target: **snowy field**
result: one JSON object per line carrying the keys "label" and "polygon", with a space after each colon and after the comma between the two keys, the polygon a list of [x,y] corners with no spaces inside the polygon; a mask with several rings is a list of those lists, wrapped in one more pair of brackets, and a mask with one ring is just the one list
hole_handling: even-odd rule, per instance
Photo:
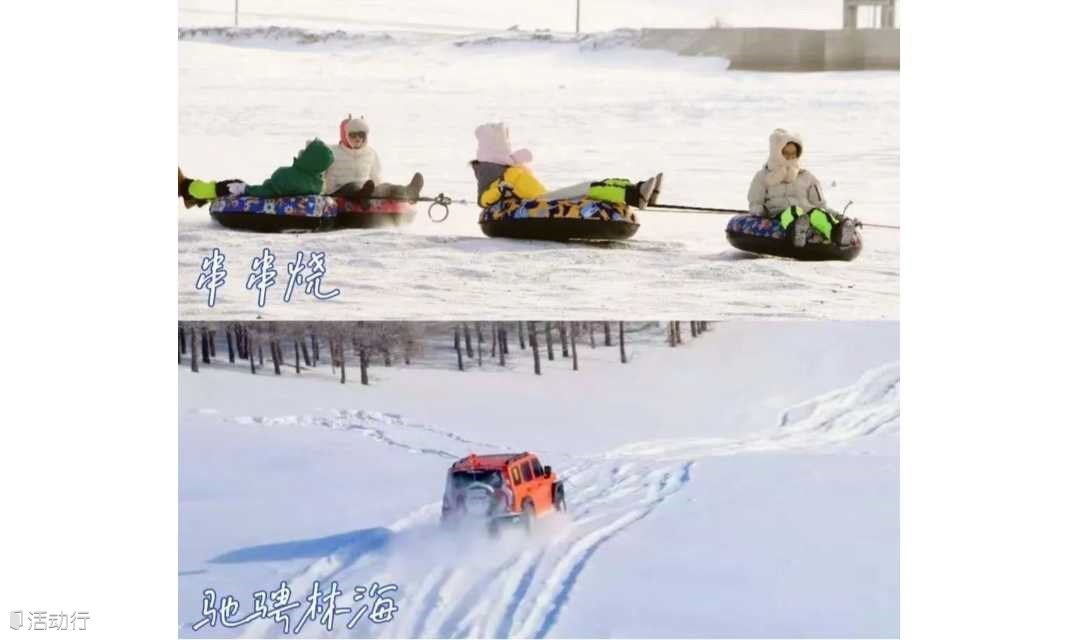
{"label": "snowy field", "polygon": [[[604,31],[577,43],[562,35],[545,42],[505,28],[555,28],[550,13],[532,7],[516,17],[510,9],[456,12],[446,3],[366,3],[362,16],[348,3],[312,3],[290,13],[282,3],[241,3],[255,13],[235,37],[183,31],[187,27],[231,24],[231,2],[183,2],[180,10],[179,73],[179,163],[193,177],[263,180],[315,135],[336,143],[338,122],[349,112],[366,116],[372,127],[370,142],[382,156],[385,179],[404,182],[417,170],[427,177],[426,193],[475,200],[475,184],[467,162],[475,156],[474,126],[491,120],[510,123],[515,145],[534,151],[533,169],[548,188],[609,176],[643,177],[665,171],[663,202],[743,209],[749,180],[766,158],[768,133],[778,125],[801,132],[807,143],[804,166],[816,172],[832,205],[856,202],[850,212],[869,223],[899,224],[899,73],[887,72],[790,74],[731,72],[721,58],[687,58],[633,47],[633,33],[610,30],[647,24],[702,26],[713,3],[690,3],[661,20],[654,3],[630,2],[621,11],[597,12],[597,3],[586,3],[585,28]],[[525,316],[585,319],[615,308],[622,317],[794,318],[897,319],[899,301],[899,239],[896,230],[865,229],[866,249],[854,263],[813,264],[750,256],[732,248],[723,237],[727,216],[645,211],[635,238],[603,247],[488,239],[478,230],[476,205],[455,205],[447,222],[434,224],[421,213],[408,229],[265,235],[229,231],[212,222],[206,209],[185,210],[179,205],[179,310],[184,318],[286,319],[435,318],[509,319]],[[344,294],[326,303],[301,296],[283,304],[280,285],[262,311],[244,286],[251,259],[272,248],[281,266],[299,250],[327,252],[326,288],[340,288]],[[750,15],[740,24],[783,24],[801,13],[781,9],[805,5],[813,20],[839,20],[838,3],[781,3],[754,22],[751,2],[721,5]],[[194,288],[201,261],[214,247],[226,254],[229,277],[211,314],[204,293]],[[267,35],[266,24],[305,29],[314,45]]]}
{"label": "snowy field", "polygon": [[[629,365],[620,365],[616,348],[581,349],[582,371],[572,372],[563,360],[534,377],[527,357],[512,358],[509,370],[452,371],[449,351],[429,354],[414,368],[374,368],[372,386],[335,383],[329,371],[253,376],[240,366],[204,365],[201,372],[180,371],[179,632],[190,637],[279,635],[281,628],[260,620],[238,629],[191,628],[201,617],[203,588],[239,599],[238,618],[252,611],[252,593],[288,581],[301,602],[313,580],[337,581],[343,590],[373,582],[398,584],[396,619],[380,627],[364,621],[350,631],[340,616],[332,632],[309,622],[300,636],[469,637],[890,637],[899,635],[899,409],[898,326],[894,323],[727,323],[675,349],[635,340]],[[566,480],[569,512],[543,518],[532,537],[509,530],[494,547],[485,536],[447,535],[436,524],[446,468],[464,454],[532,450]]]}

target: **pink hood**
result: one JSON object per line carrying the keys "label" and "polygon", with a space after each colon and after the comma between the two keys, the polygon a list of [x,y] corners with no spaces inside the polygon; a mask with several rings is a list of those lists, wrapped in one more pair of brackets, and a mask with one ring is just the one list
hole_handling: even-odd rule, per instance
{"label": "pink hood", "polygon": [[362,131],[366,134],[369,133],[369,128],[367,123],[362,116],[359,118],[353,118],[350,114],[347,118],[341,121],[339,128],[340,144],[346,148],[355,149],[361,147],[355,147],[349,143],[348,132]]}
{"label": "pink hood", "polygon": [[533,157],[529,149],[519,149],[512,152],[509,134],[509,128],[502,122],[482,124],[476,128],[475,133],[478,143],[476,158],[478,161],[506,165],[513,165],[531,162]]}

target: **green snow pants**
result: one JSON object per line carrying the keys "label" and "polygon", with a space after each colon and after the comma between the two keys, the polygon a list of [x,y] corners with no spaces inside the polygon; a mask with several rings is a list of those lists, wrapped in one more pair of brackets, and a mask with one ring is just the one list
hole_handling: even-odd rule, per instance
{"label": "green snow pants", "polygon": [[779,218],[781,227],[786,231],[791,224],[800,216],[805,215],[809,215],[809,220],[810,226],[821,234],[827,244],[831,241],[833,226],[840,223],[840,219],[829,212],[818,208],[811,209],[808,213],[803,211],[800,207],[792,206],[781,212]]}

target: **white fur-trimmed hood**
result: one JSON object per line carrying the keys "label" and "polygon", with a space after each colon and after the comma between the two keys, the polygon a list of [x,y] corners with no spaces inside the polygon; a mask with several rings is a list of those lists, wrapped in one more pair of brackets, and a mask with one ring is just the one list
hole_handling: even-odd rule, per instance
{"label": "white fur-trimmed hood", "polygon": [[[774,185],[784,182],[791,182],[798,176],[800,169],[800,162],[805,149],[802,139],[797,133],[790,132],[779,127],[771,133],[769,139],[769,154],[766,166],[768,173],[766,177],[767,184]],[[789,143],[795,143],[799,149],[798,157],[792,161],[785,159],[780,151]]]}

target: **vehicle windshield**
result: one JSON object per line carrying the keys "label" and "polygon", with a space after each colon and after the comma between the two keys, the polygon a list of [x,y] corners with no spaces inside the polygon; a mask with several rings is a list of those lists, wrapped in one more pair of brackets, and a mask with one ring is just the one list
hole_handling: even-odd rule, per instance
{"label": "vehicle windshield", "polygon": [[500,471],[491,470],[487,471],[460,471],[452,473],[452,484],[454,488],[463,488],[474,483],[479,482],[486,484],[494,488],[500,488],[502,485],[502,477]]}

